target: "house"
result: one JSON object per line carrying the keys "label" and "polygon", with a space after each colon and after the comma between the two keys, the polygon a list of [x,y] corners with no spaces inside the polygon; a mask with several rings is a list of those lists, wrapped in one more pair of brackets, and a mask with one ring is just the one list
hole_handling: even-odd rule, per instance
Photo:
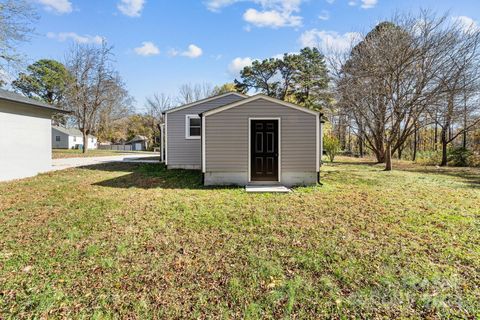
{"label": "house", "polygon": [[132,151],[144,151],[148,149],[148,138],[144,136],[138,135],[135,136],[135,137],[125,143],[125,145],[130,145]]}
{"label": "house", "polygon": [[320,113],[280,100],[261,94],[249,97],[238,93],[231,92],[171,109],[165,112],[165,123],[162,130],[166,139],[162,146],[165,150],[161,155],[168,169],[182,168],[202,170],[204,185],[237,185],[278,184],[286,186],[303,185],[312,185],[317,183],[322,151],[322,122]]}
{"label": "house", "polygon": [[16,179],[32,176],[50,169],[52,165],[51,136],[51,120],[53,115],[57,113],[69,113],[44,103],[4,90],[0,89],[0,181]]}
{"label": "house", "polygon": [[[84,145],[83,140],[83,136],[82,132],[78,129],[74,128],[67,128],[56,126],[52,126],[52,131],[51,135],[52,143],[52,147],[55,149],[76,149],[83,148]],[[97,149],[97,138],[92,135],[88,135],[88,149]]]}

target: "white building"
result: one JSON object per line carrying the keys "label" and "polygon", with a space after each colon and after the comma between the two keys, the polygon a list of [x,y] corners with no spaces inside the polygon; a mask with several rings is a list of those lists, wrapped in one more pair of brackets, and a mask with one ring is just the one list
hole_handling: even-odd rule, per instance
{"label": "white building", "polygon": [[51,151],[51,118],[56,113],[64,113],[66,112],[35,100],[29,99],[17,94],[4,90],[0,89],[0,181],[12,180],[36,175],[40,172],[46,171],[50,169],[52,164]]}
{"label": "white building", "polygon": [[[83,136],[81,131],[75,128],[65,128],[57,126],[52,126],[52,149],[77,149],[84,146],[83,140]],[[90,135],[88,137],[88,149],[97,149],[97,137]]]}

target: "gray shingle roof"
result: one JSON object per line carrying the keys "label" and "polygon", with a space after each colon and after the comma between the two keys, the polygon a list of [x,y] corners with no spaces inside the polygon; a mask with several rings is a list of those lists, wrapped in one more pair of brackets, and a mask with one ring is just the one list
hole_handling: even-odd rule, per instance
{"label": "gray shingle roof", "polygon": [[[52,126],[52,129],[58,130],[58,131],[68,135],[71,136],[82,137],[82,133],[79,129],[75,128],[67,128],[56,126]],[[89,135],[89,137],[93,137],[95,136]]]}
{"label": "gray shingle roof", "polygon": [[2,89],[0,89],[0,100],[4,100],[12,102],[22,103],[31,106],[39,108],[42,108],[57,112],[64,113],[69,113],[69,112],[52,106],[48,104],[32,99],[23,96],[13,92]]}
{"label": "gray shingle roof", "polygon": [[127,142],[125,143],[128,144],[140,141],[148,141],[148,138],[144,136],[140,135],[136,135],[136,136]]}

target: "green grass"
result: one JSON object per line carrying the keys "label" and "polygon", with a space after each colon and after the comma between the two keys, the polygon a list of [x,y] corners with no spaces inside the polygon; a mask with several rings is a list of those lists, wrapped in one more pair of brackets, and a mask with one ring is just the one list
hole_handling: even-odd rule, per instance
{"label": "green grass", "polygon": [[356,160],[341,158],[342,163],[327,164],[322,170],[322,186],[297,188],[292,194],[246,194],[242,188],[203,188],[199,174],[193,171],[167,170],[160,166],[118,163],[50,173],[19,181],[0,184],[0,318],[139,318],[226,318],[267,319],[312,318],[479,318],[480,312],[480,171],[473,169],[439,169],[397,163],[397,170],[385,173],[380,166],[360,163]]}
{"label": "green grass", "polygon": [[145,154],[149,154],[152,152],[134,151],[126,151],[106,150],[102,150],[96,149],[92,150],[88,150],[87,153],[83,153],[81,149],[52,149],[52,159],[66,158],[87,157],[111,156],[127,154],[138,154],[140,155]]}

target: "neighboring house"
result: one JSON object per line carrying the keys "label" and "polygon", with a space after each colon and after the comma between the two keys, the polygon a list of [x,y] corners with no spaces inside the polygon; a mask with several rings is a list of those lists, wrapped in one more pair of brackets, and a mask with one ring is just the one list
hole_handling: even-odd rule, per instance
{"label": "neighboring house", "polygon": [[53,115],[57,113],[68,113],[64,111],[38,101],[26,98],[20,95],[0,89],[0,181],[16,179],[32,176],[50,169],[52,165],[51,136],[51,120]]}
{"label": "neighboring house", "polygon": [[[83,148],[83,136],[82,132],[78,129],[74,128],[65,128],[57,126],[52,126],[52,131],[51,136],[53,149],[74,149]],[[92,135],[88,135],[88,149],[97,149],[97,138]]]}
{"label": "neighboring house", "polygon": [[322,145],[322,122],[320,113],[277,99],[260,94],[250,97],[237,93],[228,93],[165,111],[165,124],[163,130],[165,134],[165,162],[168,168],[202,169],[204,185],[281,184],[287,186],[316,184],[321,163]]}
{"label": "neighboring house", "polygon": [[148,149],[148,138],[144,136],[138,135],[137,134],[134,138],[124,144],[127,145],[131,145],[133,151],[144,151]]}

